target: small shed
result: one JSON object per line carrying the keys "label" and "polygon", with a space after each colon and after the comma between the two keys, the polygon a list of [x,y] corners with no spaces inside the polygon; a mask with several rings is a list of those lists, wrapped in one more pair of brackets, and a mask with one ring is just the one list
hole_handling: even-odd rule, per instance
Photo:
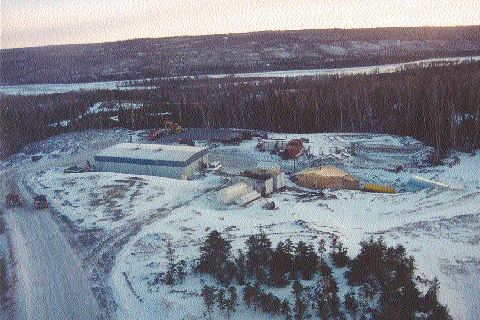
{"label": "small shed", "polygon": [[358,179],[350,174],[336,167],[330,166],[311,168],[299,172],[296,176],[297,184],[304,187],[312,189],[336,189],[334,190],[343,189],[356,190],[360,189],[360,183]]}
{"label": "small shed", "polygon": [[285,186],[286,177],[285,179],[285,173],[280,170],[280,168],[272,168],[268,169],[260,168],[256,168],[258,169],[246,170],[242,175],[256,181],[255,185],[255,189],[263,194],[269,194],[275,191],[282,190]]}

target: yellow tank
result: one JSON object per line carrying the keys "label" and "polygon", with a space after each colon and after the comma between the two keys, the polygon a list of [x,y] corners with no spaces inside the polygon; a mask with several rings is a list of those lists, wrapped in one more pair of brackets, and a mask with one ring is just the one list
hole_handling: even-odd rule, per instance
{"label": "yellow tank", "polygon": [[393,187],[380,185],[375,184],[371,183],[368,183],[364,185],[363,190],[368,192],[381,193],[387,193],[392,194],[396,193],[396,191]]}

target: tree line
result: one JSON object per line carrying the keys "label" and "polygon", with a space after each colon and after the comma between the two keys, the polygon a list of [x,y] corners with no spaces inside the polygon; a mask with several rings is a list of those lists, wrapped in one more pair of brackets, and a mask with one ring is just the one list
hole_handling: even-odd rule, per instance
{"label": "tree line", "polygon": [[[270,79],[241,79],[237,78],[215,79],[197,79],[155,80],[156,89],[123,91],[119,90],[70,93],[23,97],[19,96],[0,96],[0,136],[12,152],[29,142],[38,140],[60,132],[91,128],[122,127],[141,129],[159,127],[161,121],[153,116],[159,112],[172,112],[175,120],[185,127],[201,127],[210,128],[229,127],[298,133],[337,132],[381,133],[412,136],[434,147],[436,151],[432,160],[437,163],[451,150],[475,151],[480,145],[480,62],[471,62],[452,66],[439,66],[409,70],[388,74]],[[94,103],[101,101],[109,102],[128,101],[143,103],[144,108],[137,110],[122,110],[79,117]],[[52,128],[49,124],[55,120],[72,120],[69,128]],[[118,121],[111,121],[112,114],[119,117]]]}

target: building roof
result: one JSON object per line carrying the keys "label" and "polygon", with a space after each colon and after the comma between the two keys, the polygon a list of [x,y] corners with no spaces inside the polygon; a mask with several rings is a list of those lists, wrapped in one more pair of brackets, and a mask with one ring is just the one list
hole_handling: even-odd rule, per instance
{"label": "building roof", "polygon": [[104,150],[95,156],[96,161],[129,163],[149,165],[170,166],[185,166],[199,159],[208,153],[208,149],[203,147],[197,147],[182,145],[143,144],[129,143],[121,143],[108,148]]}
{"label": "building roof", "polygon": [[281,172],[280,168],[264,169],[266,168],[255,168],[257,169],[253,169],[247,170],[243,172],[243,176],[258,180],[267,180],[271,178],[280,174]]}

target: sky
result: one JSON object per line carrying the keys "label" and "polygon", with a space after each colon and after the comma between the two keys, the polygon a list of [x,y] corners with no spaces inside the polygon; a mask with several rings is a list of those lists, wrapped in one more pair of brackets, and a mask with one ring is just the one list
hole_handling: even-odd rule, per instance
{"label": "sky", "polygon": [[7,48],[39,46],[57,44],[84,43],[92,43],[140,38],[165,37],[171,36],[234,33],[267,30],[283,30],[404,26],[435,26],[480,25],[480,0],[208,0],[44,0],[1,0],[1,14],[0,21],[1,29],[0,48]]}

